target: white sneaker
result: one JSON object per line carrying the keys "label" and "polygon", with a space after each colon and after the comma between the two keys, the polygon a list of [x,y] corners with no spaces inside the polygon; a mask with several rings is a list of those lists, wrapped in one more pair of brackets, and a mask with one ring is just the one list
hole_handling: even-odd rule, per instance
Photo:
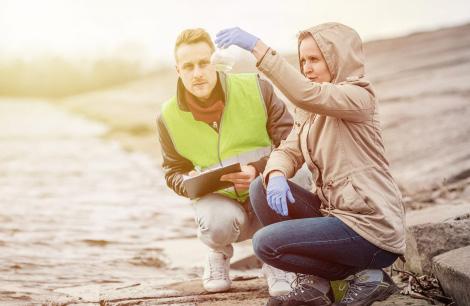
{"label": "white sneaker", "polygon": [[207,256],[205,267],[204,266],[203,285],[204,289],[210,292],[223,292],[228,290],[231,285],[231,281],[229,276],[230,264],[230,259],[225,257],[223,253],[214,251],[210,251]]}
{"label": "white sneaker", "polygon": [[291,284],[295,278],[295,273],[287,272],[276,268],[267,264],[263,264],[262,271],[265,276],[267,280],[269,291],[270,296],[278,296],[288,294],[292,289]]}

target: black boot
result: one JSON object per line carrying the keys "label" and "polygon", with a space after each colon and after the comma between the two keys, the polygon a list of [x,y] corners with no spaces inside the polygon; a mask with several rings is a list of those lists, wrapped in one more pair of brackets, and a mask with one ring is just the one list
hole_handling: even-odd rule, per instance
{"label": "black boot", "polygon": [[382,274],[381,280],[373,279],[374,280],[368,279],[369,277],[367,270],[365,270],[354,275],[349,282],[349,287],[343,298],[339,303],[335,303],[336,306],[368,306],[377,301],[381,301],[385,300],[394,293],[399,290],[398,288],[388,274],[381,270],[379,270]]}
{"label": "black boot", "polygon": [[270,297],[267,303],[267,306],[298,306],[302,305],[315,306],[325,306],[330,305],[334,300],[333,292],[328,280],[312,275],[297,274],[295,282],[297,284],[292,291],[285,295]]}

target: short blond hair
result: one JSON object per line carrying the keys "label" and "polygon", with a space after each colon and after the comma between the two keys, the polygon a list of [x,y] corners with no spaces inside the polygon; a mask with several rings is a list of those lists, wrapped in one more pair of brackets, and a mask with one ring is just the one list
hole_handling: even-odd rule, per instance
{"label": "short blond hair", "polygon": [[176,52],[179,47],[183,44],[192,44],[196,43],[203,42],[207,43],[212,51],[215,51],[215,46],[208,32],[201,28],[195,28],[193,29],[187,29],[181,32],[177,38],[176,41],[174,49],[174,53],[175,59],[176,61]]}

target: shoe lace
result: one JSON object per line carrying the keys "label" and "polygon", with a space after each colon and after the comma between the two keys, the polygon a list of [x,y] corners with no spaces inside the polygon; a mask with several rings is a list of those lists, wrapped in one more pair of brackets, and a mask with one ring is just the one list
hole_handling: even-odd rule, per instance
{"label": "shoe lace", "polygon": [[213,257],[209,260],[209,264],[210,278],[213,279],[225,279],[227,278],[226,267],[225,268],[226,263],[222,260],[218,258],[213,258]]}
{"label": "shoe lace", "polygon": [[295,278],[290,284],[290,285],[292,289],[288,294],[283,296],[278,297],[284,300],[288,300],[294,296],[296,296],[304,292],[305,288],[304,284],[309,282],[312,283],[309,278],[309,275],[298,273],[296,273],[296,277]]}
{"label": "shoe lace", "polygon": [[292,300],[293,299],[299,298],[303,293],[311,291],[313,285],[314,286],[317,281],[317,277],[313,275],[309,275],[297,273],[295,279],[291,282],[291,286],[292,290],[288,294],[280,296],[278,296],[275,298],[283,302]]}
{"label": "shoe lace", "polygon": [[373,287],[376,285],[372,283],[361,283],[357,281],[361,279],[354,279],[347,278],[346,280],[348,281],[349,285],[348,289],[343,298],[341,301],[343,303],[349,303],[354,302],[357,298],[363,291],[364,288],[369,287]]}
{"label": "shoe lace", "polygon": [[295,279],[290,283],[291,289],[295,290],[307,277],[307,275],[299,273],[296,273]]}
{"label": "shoe lace", "polygon": [[[315,283],[319,281],[317,276],[313,275],[298,273],[296,273],[296,277],[295,278],[291,283],[291,288],[293,289],[299,286],[306,284],[314,285]],[[295,284],[295,287],[292,285]]]}

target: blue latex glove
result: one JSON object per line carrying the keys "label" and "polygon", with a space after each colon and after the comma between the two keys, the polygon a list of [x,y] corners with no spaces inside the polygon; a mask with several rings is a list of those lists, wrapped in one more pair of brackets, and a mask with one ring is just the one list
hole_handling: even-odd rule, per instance
{"label": "blue latex glove", "polygon": [[267,201],[270,208],[274,210],[278,214],[284,216],[288,216],[287,199],[291,203],[296,202],[292,194],[286,179],[284,176],[275,176],[270,178],[268,183],[267,190]]}
{"label": "blue latex glove", "polygon": [[229,28],[221,31],[217,33],[216,37],[215,42],[219,48],[227,48],[231,45],[236,45],[246,50],[251,52],[254,48],[259,38],[237,27],[233,28]]}

